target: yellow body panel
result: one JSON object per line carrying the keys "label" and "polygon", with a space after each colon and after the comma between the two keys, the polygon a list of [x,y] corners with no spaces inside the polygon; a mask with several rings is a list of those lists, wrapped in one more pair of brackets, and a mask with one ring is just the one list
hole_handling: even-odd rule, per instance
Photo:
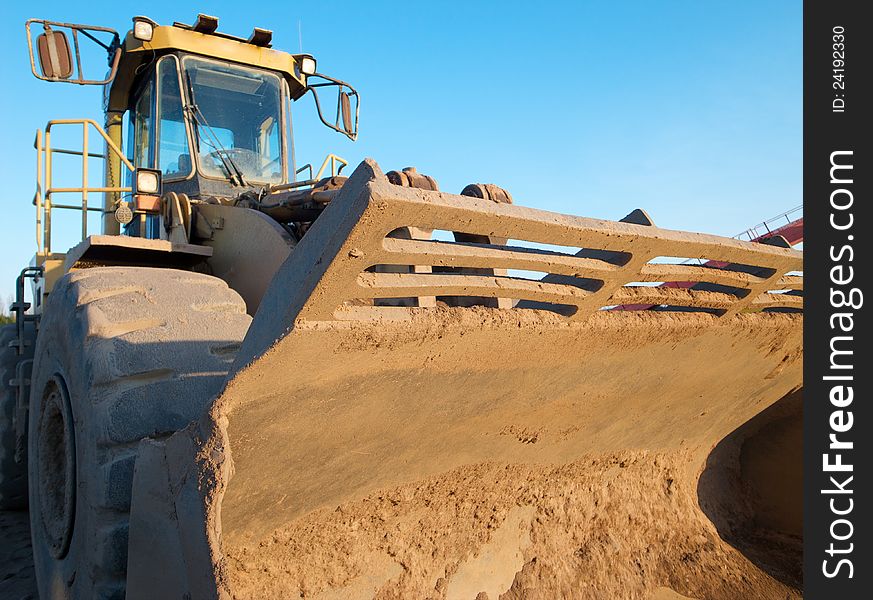
{"label": "yellow body panel", "polygon": [[280,73],[288,83],[292,98],[299,96],[306,87],[305,76],[300,71],[297,59],[289,53],[214,34],[205,34],[175,26],[155,26],[151,41],[137,40],[130,31],[123,41],[123,53],[116,77],[112,85],[110,95],[109,110],[122,111],[126,110],[128,97],[137,67],[159,55],[174,51],[179,51],[239,63]]}
{"label": "yellow body panel", "polygon": [[[41,313],[45,301],[58,279],[66,273],[64,265],[66,254],[62,253],[49,253],[39,252],[31,259],[31,266],[42,266],[44,270],[42,278],[38,285],[39,292],[34,295],[35,308],[36,312]],[[41,297],[36,298],[37,295]]]}

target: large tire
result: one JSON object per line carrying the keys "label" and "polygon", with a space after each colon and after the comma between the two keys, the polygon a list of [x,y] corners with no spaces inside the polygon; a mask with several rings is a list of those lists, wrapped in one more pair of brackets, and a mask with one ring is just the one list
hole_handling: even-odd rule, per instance
{"label": "large tire", "polygon": [[[10,381],[17,376],[17,366],[21,360],[28,360],[33,357],[34,327],[32,323],[26,323],[25,332],[29,339],[30,345],[25,346],[25,352],[20,356],[16,349],[8,346],[17,336],[17,327],[14,323],[0,327],[0,510],[18,510],[27,507],[27,464],[24,458],[19,462],[15,461],[16,441],[16,427],[14,418],[17,404],[18,388],[10,385]],[[22,375],[30,376],[28,371]]]}
{"label": "large tire", "polygon": [[131,485],[137,443],[145,437],[164,438],[200,416],[222,384],[251,320],[239,295],[216,278],[189,272],[165,269],[105,267],[75,272],[60,278],[49,298],[41,324],[32,378],[29,433],[29,483],[31,526],[35,565],[40,598],[119,599],[124,598]]}

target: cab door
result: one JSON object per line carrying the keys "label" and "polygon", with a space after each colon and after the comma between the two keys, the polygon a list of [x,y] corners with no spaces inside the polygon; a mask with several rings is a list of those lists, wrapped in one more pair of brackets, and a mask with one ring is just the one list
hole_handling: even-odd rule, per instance
{"label": "cab door", "polygon": [[[139,83],[131,99],[128,116],[127,157],[135,168],[155,168],[156,160],[156,122],[155,118],[156,108],[155,77],[153,71]],[[159,217],[148,215],[138,215],[129,223],[124,226],[124,234],[131,236],[155,239],[160,238]],[[126,187],[133,187],[133,174],[129,172],[126,175]]]}

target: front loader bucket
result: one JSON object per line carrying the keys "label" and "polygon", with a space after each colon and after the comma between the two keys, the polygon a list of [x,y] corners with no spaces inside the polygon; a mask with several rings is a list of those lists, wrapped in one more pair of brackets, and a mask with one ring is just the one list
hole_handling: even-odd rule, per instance
{"label": "front loader bucket", "polygon": [[[740,425],[801,386],[802,254],[788,249],[637,224],[572,217],[466,197],[393,186],[369,160],[362,164],[278,272],[244,341],[233,374],[211,411],[186,434],[198,448],[188,468],[197,474],[203,508],[202,554],[210,559],[216,594],[242,598],[281,597],[347,598],[649,597],[663,588],[704,597],[786,597],[785,586],[762,570],[733,575],[730,567],[749,563],[723,542],[698,506],[697,479],[711,449]],[[509,239],[505,246],[408,239],[391,233],[403,228],[464,233]],[[148,466],[137,463],[131,526],[130,569],[145,553],[139,544]],[[659,257],[701,258],[760,268],[755,273],[662,262]],[[462,297],[511,299],[510,308],[450,306],[440,300]],[[670,281],[717,283],[717,292],[653,286]],[[654,304],[661,310],[630,312],[603,309],[627,304]],[[380,299],[411,298],[410,306],[382,305]],[[689,585],[689,574],[709,572],[718,575]],[[690,547],[710,549],[682,562]],[[166,451],[156,462],[173,462]]]}

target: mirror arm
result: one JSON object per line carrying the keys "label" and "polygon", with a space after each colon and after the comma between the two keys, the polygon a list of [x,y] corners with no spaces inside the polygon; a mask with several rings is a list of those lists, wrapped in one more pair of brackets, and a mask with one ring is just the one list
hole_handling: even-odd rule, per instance
{"label": "mirror arm", "polygon": [[[106,27],[59,22],[49,21],[41,19],[28,19],[25,24],[30,62],[32,74],[38,79],[51,82],[71,83],[82,85],[104,85],[113,81],[116,74],[120,57],[121,40],[117,31]],[[75,59],[76,77],[48,77],[38,72],[34,48],[34,37],[30,29],[33,24],[41,25],[45,33],[68,30],[72,33],[75,53],[70,59]],[[101,80],[93,80],[85,79],[82,72],[78,33],[81,33],[107,51],[107,60],[110,70],[105,79]],[[102,41],[95,34],[101,33],[111,35],[111,41],[107,43]],[[67,45],[68,53],[72,49]]]}
{"label": "mirror arm", "polygon": [[351,132],[347,131],[340,126],[340,100],[338,100],[336,123],[331,123],[325,119],[317,92],[317,88],[322,87],[330,87],[339,86],[341,92],[344,86],[350,90],[349,97],[354,97],[356,101],[354,120],[355,125],[357,125],[360,107],[358,91],[346,82],[319,73],[315,73],[308,78],[317,77],[327,81],[323,83],[307,84],[307,91],[311,91],[316,105],[318,116],[322,123],[329,128],[343,134],[351,140],[355,141],[357,137],[357,131]]}
{"label": "mirror arm", "polygon": [[115,49],[117,49],[120,45],[120,41],[117,32],[114,37],[112,42],[108,45],[100,40],[95,36],[91,34],[85,29],[78,29],[81,33],[96,43],[110,53]]}

